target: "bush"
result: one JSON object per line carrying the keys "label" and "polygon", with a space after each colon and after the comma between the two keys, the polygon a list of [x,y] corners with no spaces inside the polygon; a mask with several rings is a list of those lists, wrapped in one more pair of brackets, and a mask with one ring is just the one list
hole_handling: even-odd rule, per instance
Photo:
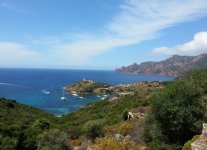
{"label": "bush", "polygon": [[203,119],[205,115],[206,111],[207,101],[205,93],[207,87],[201,83],[207,81],[207,78],[203,78],[203,73],[197,74],[190,73],[187,77],[183,77],[176,81],[174,81],[170,84],[163,90],[156,95],[151,98],[151,112],[146,119],[145,130],[145,140],[148,142],[158,141],[162,143],[170,144],[176,149],[183,145],[185,141],[186,141],[194,135],[200,133],[202,126]]}
{"label": "bush", "polygon": [[96,139],[95,144],[90,147],[94,150],[131,150],[129,149],[135,150],[139,150],[139,149],[138,145],[133,142],[134,141],[129,140],[125,140],[121,142],[119,142],[113,138],[107,137],[103,138],[100,138]]}
{"label": "bush", "polygon": [[71,149],[69,144],[68,143],[67,135],[63,132],[59,131],[61,130],[55,129],[51,129],[53,130],[50,130],[46,132],[45,132],[38,137],[39,138],[38,143],[38,148],[36,149],[40,150],[44,149],[45,150],[69,150]]}
{"label": "bush", "polygon": [[14,150],[17,144],[17,140],[14,138],[6,137],[2,137],[4,136],[0,135],[0,149],[3,150]]}
{"label": "bush", "polygon": [[6,106],[10,108],[14,108],[14,104],[11,102],[7,102]]}
{"label": "bush", "polygon": [[42,130],[49,129],[50,124],[49,121],[48,121],[45,119],[37,119],[33,125],[33,127],[36,127]]}
{"label": "bush", "polygon": [[149,143],[148,150],[166,150],[166,149],[162,143],[158,141],[153,141]]}
{"label": "bush", "polygon": [[80,133],[80,131],[81,133],[80,128],[76,127],[70,127],[66,129],[66,133],[67,133],[69,139],[75,140],[75,139],[79,138]]}
{"label": "bush", "polygon": [[123,120],[126,121],[128,118],[128,110],[125,110],[122,115]]}
{"label": "bush", "polygon": [[98,137],[102,136],[103,135],[102,128],[103,126],[101,122],[97,121],[87,121],[89,122],[85,123],[84,127],[84,131],[87,137],[93,141],[94,143],[94,140]]}
{"label": "bush", "polygon": [[130,134],[130,132],[132,129],[132,125],[126,122],[123,122],[123,124],[122,122],[118,128],[118,133],[125,136],[128,134]]}
{"label": "bush", "polygon": [[73,146],[79,146],[83,143],[78,139],[74,139],[76,140],[70,140],[70,144]]}

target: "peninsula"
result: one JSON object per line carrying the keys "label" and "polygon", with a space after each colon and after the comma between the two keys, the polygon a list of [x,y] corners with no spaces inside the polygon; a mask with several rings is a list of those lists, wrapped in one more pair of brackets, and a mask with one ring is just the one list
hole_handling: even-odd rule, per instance
{"label": "peninsula", "polygon": [[72,94],[85,95],[89,94],[92,95],[100,95],[113,94],[117,96],[127,95],[131,94],[132,95],[136,92],[142,92],[147,90],[151,90],[152,91],[156,89],[160,89],[164,87],[164,83],[162,82],[155,81],[149,82],[140,82],[129,84],[125,84],[111,85],[104,83],[96,82],[92,80],[84,79],[82,80],[84,81],[77,82],[73,84],[66,87],[64,89]]}

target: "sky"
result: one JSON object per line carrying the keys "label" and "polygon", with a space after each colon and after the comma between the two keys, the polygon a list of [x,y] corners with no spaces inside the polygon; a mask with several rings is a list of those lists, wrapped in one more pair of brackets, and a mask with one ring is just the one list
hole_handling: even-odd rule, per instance
{"label": "sky", "polygon": [[89,69],[110,70],[125,65],[147,61],[159,61],[167,58],[173,55],[183,55],[194,56],[207,52],[207,0],[117,0],[43,0],[0,0],[0,68],[48,68],[81,69]]}

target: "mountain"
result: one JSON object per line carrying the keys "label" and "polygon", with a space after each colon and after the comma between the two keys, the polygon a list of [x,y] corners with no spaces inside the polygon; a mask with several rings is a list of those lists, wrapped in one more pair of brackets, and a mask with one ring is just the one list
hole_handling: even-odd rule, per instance
{"label": "mountain", "polygon": [[165,60],[158,62],[156,62],[150,61],[139,64],[135,63],[131,65],[127,66],[124,66],[115,70],[118,72],[127,73],[139,74],[137,73],[152,74],[163,75],[172,76],[176,77],[181,75],[190,70],[199,69],[203,69],[207,68],[207,53],[196,56],[184,56],[174,55],[171,57]]}

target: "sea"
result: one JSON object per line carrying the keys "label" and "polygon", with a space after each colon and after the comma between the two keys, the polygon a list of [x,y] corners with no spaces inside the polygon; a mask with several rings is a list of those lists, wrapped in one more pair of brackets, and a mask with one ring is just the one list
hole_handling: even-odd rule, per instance
{"label": "sea", "polygon": [[[58,69],[10,69],[2,68],[0,71],[0,96],[8,99],[15,100],[20,103],[32,106],[43,110],[54,115],[59,116],[65,115],[78,109],[83,106],[87,105],[88,103],[92,103],[97,101],[101,101],[101,98],[94,95],[83,95],[75,96],[67,92],[63,92],[63,88],[76,82],[83,80],[85,78],[99,82],[107,83],[112,85],[133,83],[141,81],[170,81],[174,79],[173,77],[155,75],[133,74],[127,74],[119,73],[114,71],[98,70],[80,70]],[[62,95],[66,97],[66,100],[61,100]]]}

